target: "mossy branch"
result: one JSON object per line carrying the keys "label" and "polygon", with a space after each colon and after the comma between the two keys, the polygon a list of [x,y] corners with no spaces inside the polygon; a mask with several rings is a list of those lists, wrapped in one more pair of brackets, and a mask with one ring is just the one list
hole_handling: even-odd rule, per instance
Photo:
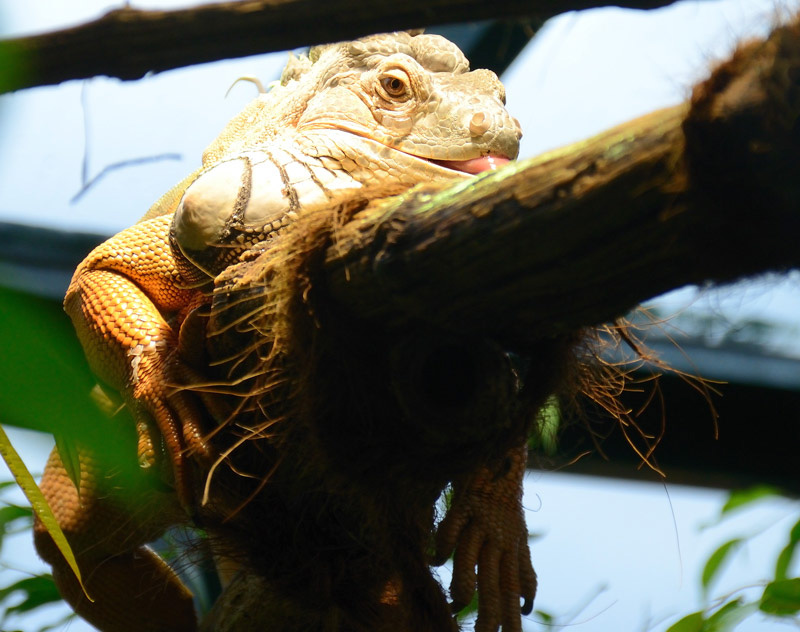
{"label": "mossy branch", "polygon": [[[98,19],[73,28],[0,41],[0,93],[102,75],[136,80],[147,74],[199,63],[295,48],[311,44],[345,40],[377,32],[472,20],[534,16],[544,19],[566,11],[599,7],[610,3],[596,0],[574,0],[567,2],[552,0],[511,0],[501,3],[472,0],[407,0],[401,3],[366,0],[245,0],[237,2],[225,2],[172,11],[140,10],[128,6],[110,11]],[[625,0],[612,3],[618,6],[649,9],[671,4],[674,0]]]}
{"label": "mossy branch", "polygon": [[800,266],[800,30],[797,23],[777,29],[767,41],[747,44],[695,89],[691,102],[629,122],[598,136],[489,175],[476,182],[442,190],[424,186],[385,205],[366,208],[342,229],[327,256],[326,271],[330,295],[356,315],[389,323],[420,319],[465,332],[480,332],[515,340],[538,339],[617,318],[642,301],[684,284],[731,281],[739,277]]}

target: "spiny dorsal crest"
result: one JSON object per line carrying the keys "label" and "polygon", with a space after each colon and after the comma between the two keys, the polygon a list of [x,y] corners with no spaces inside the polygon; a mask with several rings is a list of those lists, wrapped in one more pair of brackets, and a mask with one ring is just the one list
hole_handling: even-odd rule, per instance
{"label": "spiny dorsal crest", "polygon": [[428,71],[461,74],[469,71],[469,62],[459,48],[453,43],[439,35],[425,34],[419,31],[387,33],[368,36],[354,41],[320,45],[312,47],[307,55],[296,56],[292,54],[281,76],[281,85],[285,86],[292,81],[298,81],[318,64],[329,67],[332,72],[368,65],[371,57],[376,56],[385,57],[392,54],[404,54],[413,58]]}

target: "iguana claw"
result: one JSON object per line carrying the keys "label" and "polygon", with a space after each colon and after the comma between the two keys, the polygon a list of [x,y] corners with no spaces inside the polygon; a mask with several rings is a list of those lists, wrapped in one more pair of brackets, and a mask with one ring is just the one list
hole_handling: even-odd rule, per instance
{"label": "iguana claw", "polygon": [[[517,632],[521,630],[520,611],[526,615],[531,612],[537,584],[527,542],[528,535],[521,503],[522,483],[527,456],[527,447],[523,446],[510,451],[500,468],[492,469],[484,466],[460,486],[456,484],[450,509],[438,528],[436,536],[436,556],[439,563],[454,552],[453,575],[450,590],[454,610],[461,610],[471,601],[477,587],[479,599],[475,632],[495,632],[502,626],[503,632]],[[518,605],[521,597],[524,606]]]}
{"label": "iguana claw", "polygon": [[[189,393],[176,386],[181,383],[185,367],[180,366],[176,358],[160,354],[149,357],[142,356],[138,364],[136,378],[130,395],[126,398],[137,423],[137,428],[140,466],[147,467],[158,463],[158,450],[152,444],[153,436],[160,436],[174,480],[174,485],[180,502],[187,510],[191,509],[193,501],[192,483],[186,461],[186,456],[193,455],[201,457],[208,456],[209,450],[203,439],[202,421],[204,417],[199,406]],[[153,435],[154,426],[159,431]],[[147,454],[152,450],[153,457]]]}

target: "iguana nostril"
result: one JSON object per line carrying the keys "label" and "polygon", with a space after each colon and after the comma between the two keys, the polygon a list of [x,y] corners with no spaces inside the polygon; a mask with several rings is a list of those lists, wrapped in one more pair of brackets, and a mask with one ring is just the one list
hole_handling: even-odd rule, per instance
{"label": "iguana nostril", "polygon": [[480,136],[487,132],[490,126],[490,122],[484,112],[476,112],[470,120],[469,125],[470,133],[474,136]]}
{"label": "iguana nostril", "polygon": [[519,121],[516,117],[512,117],[512,120],[515,126],[515,127],[516,132],[518,140],[522,138],[523,134],[520,122]]}

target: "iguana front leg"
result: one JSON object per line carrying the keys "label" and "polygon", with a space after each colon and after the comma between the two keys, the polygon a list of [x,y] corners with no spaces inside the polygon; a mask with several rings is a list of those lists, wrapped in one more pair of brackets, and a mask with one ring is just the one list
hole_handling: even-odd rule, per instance
{"label": "iguana front leg", "polygon": [[[177,328],[185,314],[203,299],[202,292],[186,287],[169,244],[170,214],[142,222],[99,245],[77,269],[65,298],[65,310],[70,315],[91,367],[101,380],[122,394],[137,429],[133,439],[115,452],[117,461],[79,445],[80,471],[80,495],[55,450],[45,470],[41,487],[78,560],[92,603],[87,599],[45,529],[38,523],[35,528],[35,542],[40,555],[51,564],[58,589],[79,614],[105,632],[161,631],[190,632],[197,628],[190,594],[171,569],[144,544],[158,538],[170,524],[186,521],[195,501],[186,457],[190,454],[205,455],[201,412],[188,393],[173,390],[181,368],[176,359]],[[135,473],[129,481],[119,478],[120,459],[131,460],[127,470]],[[164,484],[174,485],[175,493]]]}
{"label": "iguana front leg", "polygon": [[536,591],[537,582],[528,547],[528,534],[522,506],[522,484],[527,458],[527,447],[523,445],[510,451],[502,462],[495,467],[482,467],[466,480],[455,484],[451,507],[439,526],[436,535],[436,552],[438,561],[443,561],[454,551],[453,577],[450,590],[454,609],[459,610],[471,602],[477,584],[478,594],[478,616],[475,628],[476,632],[496,632],[501,625],[504,632],[517,632],[521,630],[520,597],[524,599],[522,614],[530,614]]}
{"label": "iguana front leg", "polygon": [[[62,595],[79,615],[104,632],[195,632],[196,621],[191,594],[165,562],[143,544],[158,537],[168,526],[185,520],[185,515],[174,494],[158,490],[156,481],[151,476],[132,481],[111,472],[111,468],[83,446],[77,447],[81,468],[80,495],[67,473],[56,450],[52,452],[40,486],[69,542],[81,570],[87,592],[94,601],[89,601],[43,525],[37,521],[34,530],[36,548],[43,559],[52,565],[53,577]],[[135,458],[134,445],[106,446],[116,459]]]}
{"label": "iguana front leg", "polygon": [[[177,334],[169,318],[176,323],[203,298],[201,293],[185,286],[169,244],[170,215],[141,222],[96,247],[76,271],[65,298],[65,309],[71,318],[91,367],[101,380],[122,394],[134,417],[140,439],[140,459],[143,467],[152,466],[160,449],[159,443],[162,438],[174,475],[174,483],[183,505],[190,505],[191,490],[185,474],[184,460],[188,452],[205,452],[200,425],[201,413],[188,394],[174,388],[179,368],[172,353],[177,343]],[[159,432],[153,433],[153,423]]]}

